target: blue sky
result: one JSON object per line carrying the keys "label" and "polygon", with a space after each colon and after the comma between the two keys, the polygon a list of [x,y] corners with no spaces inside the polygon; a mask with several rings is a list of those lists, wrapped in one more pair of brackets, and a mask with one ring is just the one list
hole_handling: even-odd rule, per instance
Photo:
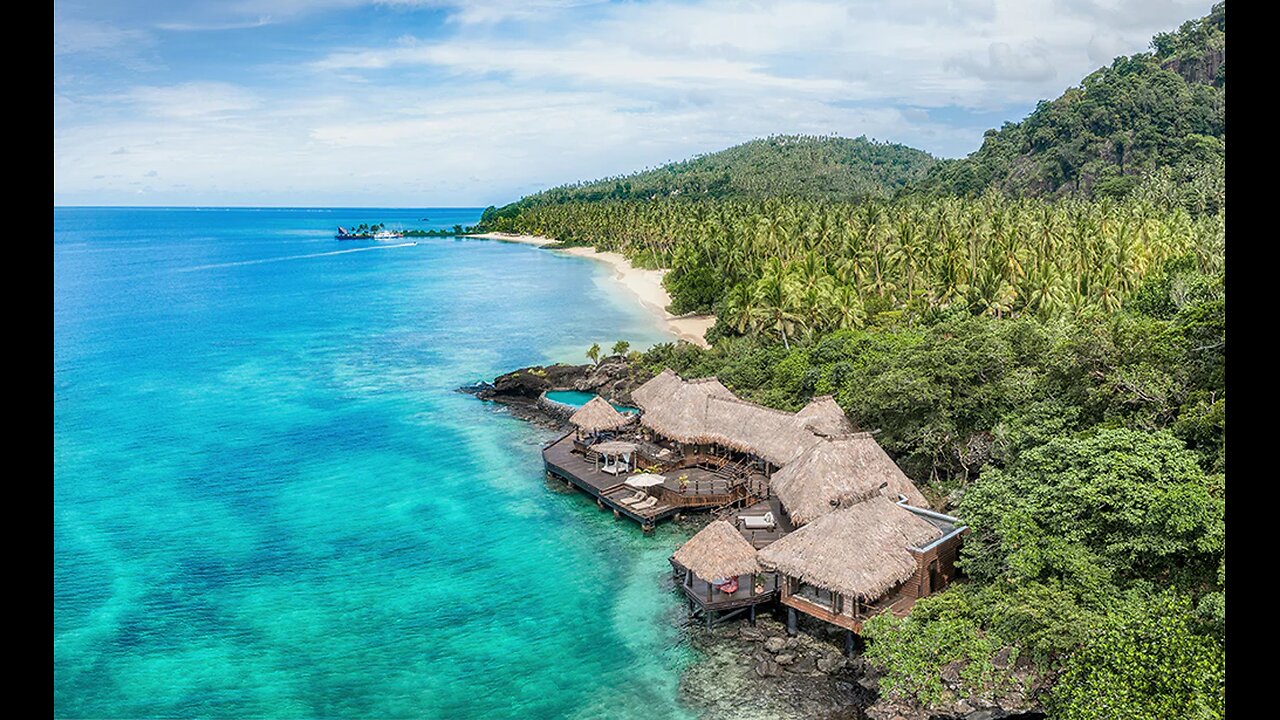
{"label": "blue sky", "polygon": [[773,133],[861,135],[911,145],[948,158],[976,150],[985,129],[1022,118],[1041,98],[1052,98],[1116,55],[1144,51],[1152,35],[1208,12],[1211,2],[1083,0],[895,0],[891,2],[609,2],[468,0],[234,0],[176,3],[147,0],[55,2],[55,204],[359,206],[480,206],[503,203],[550,185],[629,172]]}

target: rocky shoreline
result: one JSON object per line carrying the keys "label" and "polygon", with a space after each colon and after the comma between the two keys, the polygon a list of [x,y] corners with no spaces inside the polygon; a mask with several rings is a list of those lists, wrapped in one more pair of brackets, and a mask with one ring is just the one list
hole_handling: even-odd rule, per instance
{"label": "rocky shoreline", "polygon": [[482,383],[458,389],[480,399],[505,405],[512,415],[556,430],[567,429],[567,416],[537,402],[542,393],[549,390],[575,390],[595,393],[616,404],[631,405],[631,391],[651,378],[651,374],[633,365],[622,355],[602,357],[598,363],[577,365],[559,364],[526,367],[499,376],[491,383]]}
{"label": "rocky shoreline", "polygon": [[[925,708],[878,696],[880,671],[858,655],[843,657],[843,631],[801,615],[799,635],[788,637],[782,619],[762,613],[753,627],[744,620],[732,620],[708,630],[699,622],[685,625],[690,642],[703,659],[684,671],[680,681],[681,693],[690,705],[712,717],[731,716],[742,720],[794,718],[829,720],[1033,720],[1045,717],[1035,700],[1018,695],[995,702],[974,698],[960,699],[942,708]],[[567,412],[538,401],[544,391],[568,389],[595,393],[616,404],[632,405],[631,391],[653,376],[621,356],[608,356],[594,364],[531,366],[500,375],[493,380],[458,389],[483,400],[502,404],[512,415],[557,431],[568,430]]]}

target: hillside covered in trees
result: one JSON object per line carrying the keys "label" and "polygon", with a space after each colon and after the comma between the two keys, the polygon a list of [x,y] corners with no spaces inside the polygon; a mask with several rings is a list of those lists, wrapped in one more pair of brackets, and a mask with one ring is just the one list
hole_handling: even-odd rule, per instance
{"label": "hillside covered in trees", "polygon": [[[878,687],[884,700],[939,714],[964,697],[1010,698],[1038,692],[1037,702],[1054,718],[1223,718],[1225,711],[1225,27],[1224,3],[1208,15],[1155,38],[1152,52],[1118,59],[1022,121],[993,132],[970,158],[933,165],[925,180],[891,197],[813,197],[794,192],[709,196],[671,192],[532,203],[486,217],[486,229],[532,233],[620,252],[648,267],[665,267],[673,311],[715,311],[709,351],[684,343],[657,346],[631,359],[652,372],[668,366],[688,379],[715,375],[737,394],[770,406],[794,411],[815,395],[832,394],[853,422],[876,437],[937,508],[958,515],[971,527],[959,562],[967,580],[919,602],[905,619],[882,614],[866,627],[867,658],[886,672]],[[1044,680],[1036,689],[1022,685],[1014,666]]]}
{"label": "hillside covered in trees", "polygon": [[1185,22],[1178,30],[1154,37],[1150,52],[1116,58],[1109,67],[1100,68],[1054,101],[1043,101],[1025,120],[988,131],[980,149],[965,159],[940,162],[916,189],[927,193],[975,196],[991,188],[1011,196],[1049,196],[1122,197],[1139,185],[1144,175],[1167,167],[1188,181],[1222,186],[1225,154],[1225,3],[1218,3],[1207,17]]}
{"label": "hillside covered in trees", "polygon": [[523,198],[519,202],[485,213],[484,223],[542,205],[609,200],[646,200],[661,197],[728,199],[783,197],[830,200],[888,198],[910,184],[921,179],[936,160],[927,153],[899,144],[874,142],[863,137],[779,136],[747,142],[724,150],[628,175],[557,187]]}

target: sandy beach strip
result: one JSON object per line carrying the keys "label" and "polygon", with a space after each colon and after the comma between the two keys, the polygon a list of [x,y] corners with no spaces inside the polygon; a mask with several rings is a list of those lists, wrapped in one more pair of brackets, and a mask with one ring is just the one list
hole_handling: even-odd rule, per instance
{"label": "sandy beach strip", "polygon": [[557,242],[553,239],[539,236],[494,232],[486,233],[466,235],[468,237],[494,240],[506,242],[543,246]]}
{"label": "sandy beach strip", "polygon": [[[704,336],[716,321],[714,315],[689,315],[677,316],[667,311],[671,299],[661,282],[667,270],[652,270],[634,267],[622,254],[614,252],[601,252],[589,247],[573,247],[555,250],[555,252],[601,261],[614,268],[616,279],[639,300],[642,306],[659,317],[677,337],[704,348],[710,347]],[[485,233],[468,236],[473,237],[541,246],[557,242],[553,239],[539,236],[500,233]]]}

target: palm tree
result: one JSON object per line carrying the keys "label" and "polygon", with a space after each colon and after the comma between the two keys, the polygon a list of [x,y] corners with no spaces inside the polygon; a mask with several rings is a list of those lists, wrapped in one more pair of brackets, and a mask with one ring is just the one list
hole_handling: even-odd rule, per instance
{"label": "palm tree", "polygon": [[803,323],[803,317],[797,312],[796,291],[794,283],[776,256],[768,261],[765,272],[757,283],[755,289],[755,299],[758,305],[757,314],[764,327],[778,333],[782,340],[785,348],[789,350],[789,336],[795,333],[795,329]]}

